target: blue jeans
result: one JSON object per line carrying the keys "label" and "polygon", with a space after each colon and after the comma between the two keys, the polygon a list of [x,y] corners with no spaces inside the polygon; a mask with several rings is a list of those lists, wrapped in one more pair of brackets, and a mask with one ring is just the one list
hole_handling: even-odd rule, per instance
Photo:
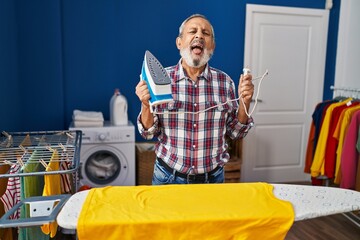
{"label": "blue jeans", "polygon": [[203,181],[194,181],[188,178],[183,178],[176,175],[176,171],[170,172],[163,166],[159,163],[157,159],[156,159],[154,167],[154,172],[152,180],[152,185],[174,184],[191,184],[212,183],[224,183],[224,171],[223,167],[219,168],[219,170],[218,170],[212,174],[207,176]]}

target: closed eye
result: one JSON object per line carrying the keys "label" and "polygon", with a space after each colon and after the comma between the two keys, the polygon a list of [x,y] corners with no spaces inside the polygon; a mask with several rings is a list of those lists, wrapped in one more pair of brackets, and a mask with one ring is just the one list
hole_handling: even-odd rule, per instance
{"label": "closed eye", "polygon": [[207,31],[203,31],[203,34],[206,36],[210,36],[210,33]]}

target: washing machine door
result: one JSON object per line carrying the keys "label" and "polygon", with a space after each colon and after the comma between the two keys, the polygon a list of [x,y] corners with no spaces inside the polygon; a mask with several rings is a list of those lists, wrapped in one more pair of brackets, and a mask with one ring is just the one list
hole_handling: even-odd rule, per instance
{"label": "washing machine door", "polygon": [[87,185],[91,187],[101,187],[113,185],[123,185],[125,179],[127,175],[127,164],[123,156],[116,148],[109,146],[102,145],[97,147],[89,148],[88,151],[83,154],[82,159],[81,168],[80,185]]}

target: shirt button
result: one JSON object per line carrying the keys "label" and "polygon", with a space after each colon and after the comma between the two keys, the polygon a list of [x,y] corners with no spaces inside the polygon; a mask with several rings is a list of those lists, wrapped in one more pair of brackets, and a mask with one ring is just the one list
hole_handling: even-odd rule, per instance
{"label": "shirt button", "polygon": [[197,105],[197,103],[194,103],[195,108]]}
{"label": "shirt button", "polygon": [[197,88],[197,84],[195,84],[194,87]]}
{"label": "shirt button", "polygon": [[195,129],[197,125],[195,124],[193,126]]}
{"label": "shirt button", "polygon": [[197,146],[193,145],[193,149],[197,148],[195,147]]}

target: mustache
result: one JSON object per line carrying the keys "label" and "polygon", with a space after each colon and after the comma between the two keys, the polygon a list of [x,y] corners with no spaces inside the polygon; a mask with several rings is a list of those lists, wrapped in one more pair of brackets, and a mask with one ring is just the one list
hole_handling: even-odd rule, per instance
{"label": "mustache", "polygon": [[196,39],[192,41],[190,45],[192,47],[196,46],[200,46],[203,47],[205,43],[205,41],[200,39]]}

